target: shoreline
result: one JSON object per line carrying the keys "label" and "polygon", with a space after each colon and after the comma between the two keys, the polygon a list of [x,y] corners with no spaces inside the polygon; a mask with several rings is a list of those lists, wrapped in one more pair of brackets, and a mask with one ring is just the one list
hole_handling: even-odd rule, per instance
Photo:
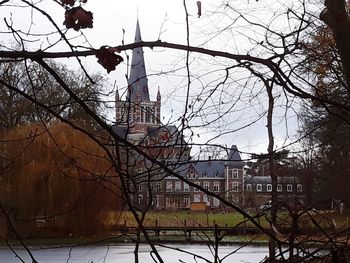
{"label": "shoreline", "polygon": [[[46,249],[54,248],[73,247],[82,247],[92,245],[96,246],[113,245],[127,245],[136,243],[134,237],[119,236],[121,237],[113,237],[96,239],[80,238],[58,238],[50,239],[52,238],[26,239],[22,240],[27,247],[37,249],[35,248]],[[167,236],[170,238],[164,239],[156,239],[152,238],[152,244],[159,245],[169,244],[198,245],[203,245],[214,244],[208,240],[194,240],[188,241],[180,239],[177,239],[173,236]],[[224,240],[219,242],[219,245],[226,246],[235,245],[240,246],[244,246],[249,245],[258,247],[268,245],[268,240]],[[13,247],[23,247],[19,240],[9,240],[8,243]],[[3,249],[9,247],[4,240],[0,240],[0,248]],[[142,237],[139,244],[148,244]]]}

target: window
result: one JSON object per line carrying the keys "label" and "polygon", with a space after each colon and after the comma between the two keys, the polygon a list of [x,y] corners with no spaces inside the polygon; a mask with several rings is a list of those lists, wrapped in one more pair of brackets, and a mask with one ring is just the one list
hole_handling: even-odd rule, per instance
{"label": "window", "polygon": [[158,207],[158,196],[153,196],[152,199],[152,205],[156,207]]}
{"label": "window", "polygon": [[209,182],[204,182],[203,187],[205,188],[203,189],[209,190]]}
{"label": "window", "polygon": [[288,192],[292,192],[293,189],[292,184],[287,184],[287,190]]}
{"label": "window", "polygon": [[144,106],[141,106],[141,110],[140,115],[141,115],[140,122],[142,122],[143,124],[144,120],[145,108]]}
{"label": "window", "polygon": [[238,169],[232,169],[231,172],[231,178],[233,179],[237,179],[238,177]]}
{"label": "window", "polygon": [[171,206],[171,202],[172,204],[171,199],[170,197],[166,197],[166,205],[167,207]]}
{"label": "window", "polygon": [[208,197],[208,195],[204,195],[203,198],[203,202],[207,203],[206,204],[206,206],[210,206],[210,201]]}
{"label": "window", "polygon": [[272,191],[272,185],[271,184],[267,184],[267,191],[270,192]]}
{"label": "window", "polygon": [[219,173],[217,170],[215,173],[215,177],[218,177]]}
{"label": "window", "polygon": [[161,186],[160,183],[153,183],[152,186],[152,190],[156,192],[159,192],[161,190]]}
{"label": "window", "polygon": [[207,173],[205,171],[202,175],[203,178],[206,178],[207,177]]}
{"label": "window", "polygon": [[184,183],[184,190],[185,192],[189,192],[189,185],[186,183]]}
{"label": "window", "polygon": [[138,197],[138,204],[142,204],[143,197],[144,196],[140,195]]}
{"label": "window", "polygon": [[302,184],[297,184],[297,192],[302,192]]}
{"label": "window", "polygon": [[166,191],[168,192],[172,192],[173,183],[171,182],[166,182]]}
{"label": "window", "polygon": [[278,184],[277,187],[277,192],[282,192],[282,184]]}
{"label": "window", "polygon": [[[195,182],[195,184],[200,186],[200,182]],[[194,188],[194,191],[198,191],[200,190],[195,187]]]}
{"label": "window", "polygon": [[200,202],[200,198],[201,200],[200,196],[201,195],[194,195],[194,202]]}
{"label": "window", "polygon": [[137,188],[140,193],[143,189],[143,185],[142,184],[139,184],[138,183]]}
{"label": "window", "polygon": [[261,184],[257,184],[256,186],[256,190],[257,192],[261,192],[262,190],[262,185]]}
{"label": "window", "polygon": [[177,192],[181,191],[181,182],[175,182],[175,191]]}
{"label": "window", "polygon": [[184,208],[185,207],[189,207],[190,205],[190,197],[189,196],[185,196],[183,199]]}
{"label": "window", "polygon": [[148,107],[146,107],[146,115],[145,122],[147,123],[151,123],[151,116],[153,115],[153,111],[152,108]]}
{"label": "window", "polygon": [[214,197],[213,200],[213,206],[215,207],[219,207],[220,205],[220,200]]}
{"label": "window", "polygon": [[195,179],[196,178],[196,174],[192,172],[190,172],[188,176],[190,180],[191,179]]}
{"label": "window", "polygon": [[247,184],[246,187],[246,191],[250,192],[251,190],[252,192],[252,185],[251,184]]}
{"label": "window", "polygon": [[234,192],[238,192],[238,182],[232,182],[231,190]]}
{"label": "window", "polygon": [[214,182],[213,189],[214,192],[219,192],[220,190],[220,186],[219,182]]}

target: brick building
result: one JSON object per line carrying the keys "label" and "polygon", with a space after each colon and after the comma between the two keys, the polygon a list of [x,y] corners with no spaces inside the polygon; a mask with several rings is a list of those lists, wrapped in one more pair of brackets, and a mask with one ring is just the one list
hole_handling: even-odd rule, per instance
{"label": "brick building", "polygon": [[[143,50],[139,47],[132,50],[132,60],[127,94],[124,101],[116,91],[116,121],[113,128],[116,133],[142,150],[154,159],[153,161],[123,145],[117,145],[122,157],[125,167],[127,182],[130,188],[130,196],[133,201],[134,206],[139,208],[166,209],[212,209],[217,210],[226,209],[217,198],[211,197],[194,187],[190,186],[171,174],[171,171],[212,192],[239,206],[246,207],[258,207],[269,202],[271,193],[271,181],[269,176],[249,176],[245,174],[244,165],[236,144],[230,148],[226,158],[217,159],[211,158],[209,154],[207,159],[194,161],[190,157],[190,149],[182,133],[174,125],[161,125],[161,95],[159,89],[155,101],[150,100]],[[280,196],[294,198],[298,193],[298,197],[302,197],[302,185],[296,177],[279,177],[277,189]],[[137,20],[135,38],[135,42],[141,41],[140,24]],[[170,170],[164,169],[157,165],[154,160],[159,162]]]}

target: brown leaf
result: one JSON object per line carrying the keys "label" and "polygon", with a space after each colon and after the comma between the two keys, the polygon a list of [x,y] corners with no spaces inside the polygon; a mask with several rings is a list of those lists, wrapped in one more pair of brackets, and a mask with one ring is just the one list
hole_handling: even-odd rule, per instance
{"label": "brown leaf", "polygon": [[[65,5],[74,6],[74,5],[76,1],[77,0],[61,0],[62,4]],[[86,0],[78,0],[82,3],[86,3],[88,1]]]}
{"label": "brown leaf", "polygon": [[84,10],[82,7],[78,6],[80,7],[75,7],[70,9],[65,12],[65,20],[63,24],[68,28],[72,28],[77,31],[80,29],[88,28],[92,28],[93,26],[93,16],[91,12]]}
{"label": "brown leaf", "polygon": [[75,2],[75,0],[61,0],[62,4],[65,5],[74,6]]}
{"label": "brown leaf", "polygon": [[98,59],[98,63],[102,65],[107,71],[107,73],[109,73],[114,70],[115,70],[116,66],[120,64],[123,60],[124,59],[120,56],[115,54],[115,49],[111,48],[102,47],[97,51],[96,56]]}

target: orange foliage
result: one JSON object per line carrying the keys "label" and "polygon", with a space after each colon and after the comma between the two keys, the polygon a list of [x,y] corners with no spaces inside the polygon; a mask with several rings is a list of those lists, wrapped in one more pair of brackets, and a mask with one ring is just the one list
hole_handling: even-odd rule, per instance
{"label": "orange foliage", "polygon": [[331,30],[327,27],[321,27],[311,39],[311,41],[305,46],[306,62],[305,71],[311,72],[315,75],[316,79],[316,86],[315,95],[323,97],[327,97],[332,94],[335,88],[338,88],[338,79],[332,78],[335,72],[340,72],[342,71],[337,49]]}
{"label": "orange foliage", "polygon": [[0,161],[1,199],[12,216],[23,219],[31,219],[41,217],[46,217],[45,223],[53,229],[58,228],[64,229],[65,234],[69,233],[78,234],[99,234],[105,225],[103,215],[120,209],[121,203],[119,196],[119,181],[104,150],[86,135],[62,123],[56,123],[47,127],[47,131],[41,124],[32,124],[24,125],[1,135],[2,141],[0,145]]}

